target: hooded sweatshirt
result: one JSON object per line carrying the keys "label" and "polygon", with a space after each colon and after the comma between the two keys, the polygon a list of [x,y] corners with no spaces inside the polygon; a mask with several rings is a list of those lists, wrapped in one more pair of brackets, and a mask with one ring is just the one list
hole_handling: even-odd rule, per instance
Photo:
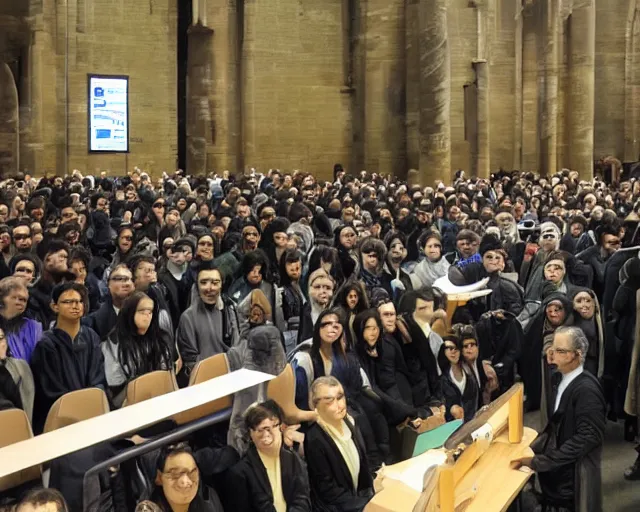
{"label": "hooded sweatshirt", "polygon": [[42,431],[49,410],[55,401],[63,395],[73,391],[93,387],[105,389],[106,385],[103,354],[100,348],[100,340],[97,334],[91,329],[85,326],[81,326],[77,336],[72,340],[67,332],[57,328],[44,332],[42,338],[33,351],[31,365],[36,389],[34,409],[34,431],[38,433]]}
{"label": "hooded sweatshirt", "polygon": [[215,305],[205,304],[198,295],[192,304],[181,316],[176,335],[178,349],[184,363],[186,372],[188,376],[197,362],[217,354],[228,352],[230,348],[238,343],[239,339],[238,323],[235,308],[231,302],[220,297]]}

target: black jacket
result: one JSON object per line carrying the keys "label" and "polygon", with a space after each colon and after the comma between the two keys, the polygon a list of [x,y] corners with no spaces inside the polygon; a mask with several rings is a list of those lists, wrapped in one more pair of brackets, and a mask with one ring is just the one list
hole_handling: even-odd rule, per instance
{"label": "black jacket", "polygon": [[490,277],[486,288],[492,289],[492,294],[470,301],[466,307],[469,311],[476,322],[484,312],[501,309],[517,315],[521,312],[524,307],[524,290],[516,283],[495,273],[489,275],[484,268],[483,263],[472,263],[462,268],[454,267],[450,267],[449,272],[449,278],[452,283],[456,285],[463,285],[476,283],[486,277]]}
{"label": "black jacket", "polygon": [[[226,506],[228,510],[248,512],[275,512],[272,489],[264,466],[255,446],[252,444],[245,455],[232,469],[229,476],[229,485],[234,489],[229,494]],[[297,454],[283,447],[280,451],[280,461],[282,488],[284,497],[287,504],[287,512],[311,512],[311,506],[309,482],[306,467]]]}
{"label": "black jacket", "polygon": [[169,270],[165,268],[158,274],[158,281],[163,285],[166,292],[165,297],[169,313],[171,317],[174,328],[178,326],[181,314],[188,308],[190,291],[186,285],[184,277],[180,280],[176,280]]}
{"label": "black jacket", "polygon": [[478,398],[479,392],[476,378],[465,370],[466,378],[466,383],[464,393],[461,393],[459,389],[452,380],[448,370],[440,376],[440,385],[445,404],[446,412],[446,420],[451,421],[454,419],[450,412],[452,407],[456,405],[462,407],[464,411],[464,422],[468,421],[473,418],[477,410],[478,404]]}
{"label": "black jacket", "polygon": [[29,298],[26,316],[41,323],[44,331],[48,330],[52,322],[56,320],[56,314],[50,309],[51,297],[51,293],[53,289],[53,285],[45,281],[41,278],[36,285],[29,289]]}
{"label": "black jacket", "polygon": [[106,389],[106,384],[103,353],[100,348],[100,341],[96,333],[82,325],[76,338],[72,340],[66,332],[57,328],[44,332],[41,340],[36,346],[32,355],[31,366],[35,384],[34,423],[34,431],[41,432],[50,408],[57,399],[69,392],[91,387]]}
{"label": "black jacket", "polygon": [[313,424],[305,436],[304,445],[307,461],[313,507],[313,511],[324,512],[357,512],[363,510],[373,495],[373,482],[366,455],[363,440],[358,428],[345,419],[360,456],[360,468],[357,488],[354,488],[352,476],[339,450],[332,439],[317,423]]}
{"label": "black jacket", "polygon": [[497,374],[502,391],[508,389],[514,383],[514,363],[519,358],[524,342],[524,336],[522,328],[516,317],[511,313],[503,311],[501,315],[490,312],[483,315],[475,325],[478,338],[480,360],[490,360]]}
{"label": "black jacket", "polygon": [[89,327],[98,334],[100,341],[105,341],[109,334],[116,324],[118,316],[115,311],[110,297],[105,301],[98,310],[91,314],[82,318],[82,325]]}
{"label": "black jacket", "polygon": [[[402,344],[402,352],[408,369],[413,392],[413,402],[416,407],[432,406],[439,405],[441,401],[437,360],[436,356],[431,347],[430,341],[425,335],[421,328],[409,314],[405,318],[411,342]],[[429,337],[439,336],[433,330]]]}
{"label": "black jacket", "polygon": [[[577,512],[599,512],[603,510],[601,490],[601,460],[606,420],[606,405],[600,385],[595,377],[585,371],[575,378],[563,392],[559,406],[542,433],[531,446],[535,454],[531,467],[537,472],[545,501],[550,505],[568,508]],[[552,403],[555,403],[557,389],[552,396]]]}

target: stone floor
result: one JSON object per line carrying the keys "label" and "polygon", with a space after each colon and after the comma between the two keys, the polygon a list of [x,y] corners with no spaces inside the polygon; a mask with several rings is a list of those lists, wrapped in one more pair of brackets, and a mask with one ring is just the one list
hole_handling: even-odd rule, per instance
{"label": "stone floor", "polygon": [[[626,481],[623,477],[624,469],[632,464],[637,455],[634,449],[634,443],[624,442],[622,422],[616,424],[608,421],[603,457],[602,470],[604,506],[604,512],[640,512],[640,481],[632,482]],[[536,419],[537,413],[526,414],[525,423],[532,428],[539,428]],[[525,512],[532,512],[536,509],[525,506]]]}

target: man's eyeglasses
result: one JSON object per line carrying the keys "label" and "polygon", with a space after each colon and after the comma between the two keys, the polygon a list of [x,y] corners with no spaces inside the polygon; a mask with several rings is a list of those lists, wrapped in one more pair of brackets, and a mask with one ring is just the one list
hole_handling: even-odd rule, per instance
{"label": "man's eyeglasses", "polygon": [[475,342],[471,342],[463,344],[463,348],[465,349],[470,348],[474,348],[478,346],[479,345]]}
{"label": "man's eyeglasses", "polygon": [[20,241],[25,240],[31,238],[31,235],[23,234],[17,234],[19,235],[14,235],[14,237],[13,237],[15,241]]}
{"label": "man's eyeglasses", "polygon": [[60,303],[62,305],[69,306],[74,305],[78,306],[83,304],[83,300],[65,299],[63,300],[61,300]]}

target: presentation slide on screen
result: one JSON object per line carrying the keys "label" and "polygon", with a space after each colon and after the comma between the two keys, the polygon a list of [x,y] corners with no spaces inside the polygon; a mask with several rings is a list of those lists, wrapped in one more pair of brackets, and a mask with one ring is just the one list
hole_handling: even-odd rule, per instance
{"label": "presentation slide on screen", "polygon": [[94,76],[89,76],[89,127],[90,151],[119,152],[127,152],[129,148],[128,90],[128,78],[124,77]]}

